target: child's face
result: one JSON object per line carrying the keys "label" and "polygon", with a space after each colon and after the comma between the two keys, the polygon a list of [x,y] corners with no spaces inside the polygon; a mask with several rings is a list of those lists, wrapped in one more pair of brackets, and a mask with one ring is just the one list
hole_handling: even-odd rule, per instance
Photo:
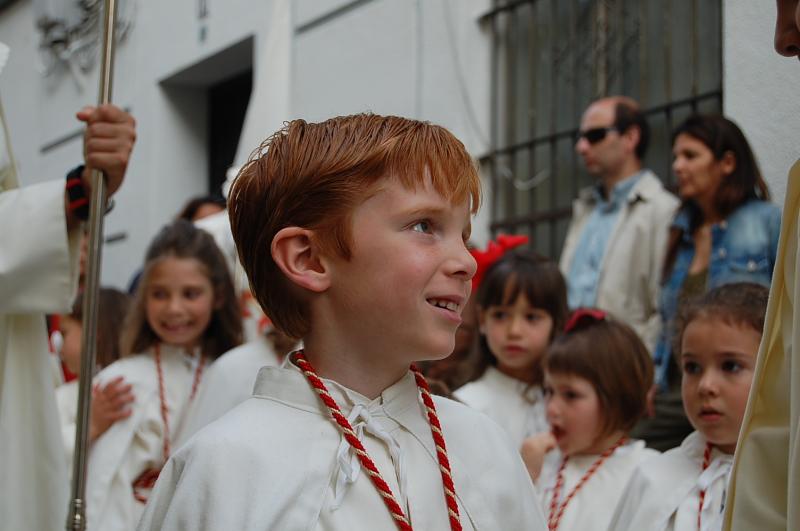
{"label": "child's face", "polygon": [[194,258],[167,257],[158,261],[152,269],[145,293],[147,321],[160,340],[166,343],[187,348],[192,348],[197,345],[211,319],[214,308],[214,297],[213,288],[202,264]]}
{"label": "child's face", "polygon": [[60,323],[60,331],[63,338],[63,342],[60,353],[61,358],[64,363],[71,372],[76,375],[80,374],[81,356],[82,326],[81,322],[66,315],[62,315]]}
{"label": "child's face", "polygon": [[751,385],[761,334],[748,326],[730,324],[716,317],[700,317],[690,322],[684,330],[681,347],[681,358],[683,374],[682,385],[682,394],[685,410],[692,425],[710,442],[725,452],[734,453]]}
{"label": "child's face", "polygon": [[531,378],[531,369],[540,364],[543,355],[550,341],[553,327],[553,320],[549,313],[541,309],[532,307],[525,296],[520,294],[512,305],[494,305],[481,310],[481,331],[485,336],[490,350],[497,360],[497,368],[506,374],[524,380]]}
{"label": "child's face", "polygon": [[453,350],[455,332],[462,321],[461,314],[472,289],[470,282],[477,265],[465,246],[470,230],[470,212],[467,203],[453,205],[433,189],[428,179],[415,190],[406,189],[394,179],[386,178],[378,191],[353,210],[352,219],[351,259],[347,260],[337,257],[331,258],[331,283],[327,295],[334,326],[348,344],[338,347],[402,363],[447,357]]}
{"label": "child's face", "polygon": [[552,433],[560,450],[565,456],[595,453],[600,453],[603,449],[596,448],[603,419],[599,398],[592,384],[584,378],[571,374],[545,373],[545,388],[547,420],[550,424]]}

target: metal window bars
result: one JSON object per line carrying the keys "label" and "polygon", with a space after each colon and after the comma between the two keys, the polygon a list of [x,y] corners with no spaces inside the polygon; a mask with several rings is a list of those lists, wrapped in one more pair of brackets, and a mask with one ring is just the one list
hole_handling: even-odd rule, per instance
{"label": "metal window bars", "polygon": [[671,128],[694,112],[720,112],[722,108],[722,0],[494,0],[492,8],[479,19],[490,32],[492,40],[491,79],[491,150],[480,159],[491,181],[491,231],[528,234],[536,251],[557,259],[571,215],[571,203],[580,188],[592,183],[574,152],[581,114],[591,101],[604,95],[625,94],[638,100],[647,114],[651,130],[650,147],[644,163],[671,185]]}

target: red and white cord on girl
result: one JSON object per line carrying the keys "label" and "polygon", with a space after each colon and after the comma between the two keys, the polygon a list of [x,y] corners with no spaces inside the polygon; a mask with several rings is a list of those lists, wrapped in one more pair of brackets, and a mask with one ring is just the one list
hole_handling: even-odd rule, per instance
{"label": "red and white cord on girl", "polygon": [[[158,379],[160,410],[164,426],[164,432],[163,451],[164,462],[165,464],[171,454],[170,439],[170,434],[168,418],[168,407],[165,395],[165,387],[161,362],[160,345],[158,342],[155,346],[155,351],[154,355]],[[192,402],[196,394],[202,375],[205,363],[205,357],[199,352],[200,359],[197,364],[194,376],[189,399],[189,403]]]}
{"label": "red and white cord on girl", "polygon": [[[705,448],[703,461],[701,469],[701,474],[709,467],[711,458],[712,446],[710,442],[707,442]],[[697,527],[698,531],[701,531],[701,518],[704,501],[706,493],[705,488],[699,492],[699,500],[697,522]]]}
{"label": "red and white cord on girl", "polygon": [[[161,366],[160,344],[156,343],[154,350],[154,358],[156,366],[158,380],[160,407],[160,412],[164,427],[164,436],[162,450],[164,465],[168,459],[171,452],[168,410],[166,399],[162,365]],[[132,485],[134,496],[136,500],[143,504],[147,502],[147,496],[141,491],[153,488],[162,468],[147,468],[134,481]],[[195,396],[201,379],[205,363],[205,358],[201,353],[194,376],[189,400],[190,404]]]}
{"label": "red and white cord on girl", "polygon": [[570,501],[583,486],[594,474],[607,459],[621,446],[627,441],[627,437],[623,436],[611,447],[601,454],[599,458],[592,464],[576,485],[559,506],[559,496],[564,483],[564,470],[570,457],[564,457],[559,469],[551,500],[549,512],[548,527],[549,531],[553,531],[557,530],[561,519]]}
{"label": "red and white cord on girl", "polygon": [[[355,433],[352,427],[312,366],[305,357],[301,350],[292,355],[294,362],[301,370],[328,410],[362,465],[384,501],[398,528],[404,531],[412,531],[412,526],[391,491]],[[461,527],[453,482],[443,434],[427,382],[417,368],[412,364],[411,368],[424,403],[436,448],[438,460],[443,482],[450,523],[452,531],[461,531]]]}

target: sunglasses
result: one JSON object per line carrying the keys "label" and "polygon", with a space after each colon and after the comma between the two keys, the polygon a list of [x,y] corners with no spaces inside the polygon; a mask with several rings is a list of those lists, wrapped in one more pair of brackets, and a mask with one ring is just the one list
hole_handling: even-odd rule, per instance
{"label": "sunglasses", "polygon": [[579,132],[579,138],[585,138],[589,144],[595,144],[605,139],[608,133],[612,131],[616,131],[617,127],[611,126],[609,127],[602,127],[594,128]]}

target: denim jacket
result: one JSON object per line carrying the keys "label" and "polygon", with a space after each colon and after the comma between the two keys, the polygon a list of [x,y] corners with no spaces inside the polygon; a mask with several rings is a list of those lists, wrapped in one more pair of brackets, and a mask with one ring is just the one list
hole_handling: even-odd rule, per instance
{"label": "denim jacket", "polygon": [[[724,284],[739,282],[753,282],[769,287],[776,258],[780,226],[780,209],[772,203],[753,199],[744,203],[724,220],[712,226],[712,246],[708,272],[707,291]],[[683,229],[683,234],[671,273],[662,288],[660,299],[660,311],[663,325],[655,351],[656,381],[663,390],[667,385],[667,372],[672,351],[675,318],[678,310],[678,298],[695,253],[693,237],[690,227],[690,212],[684,207],[678,212],[671,227]]]}

